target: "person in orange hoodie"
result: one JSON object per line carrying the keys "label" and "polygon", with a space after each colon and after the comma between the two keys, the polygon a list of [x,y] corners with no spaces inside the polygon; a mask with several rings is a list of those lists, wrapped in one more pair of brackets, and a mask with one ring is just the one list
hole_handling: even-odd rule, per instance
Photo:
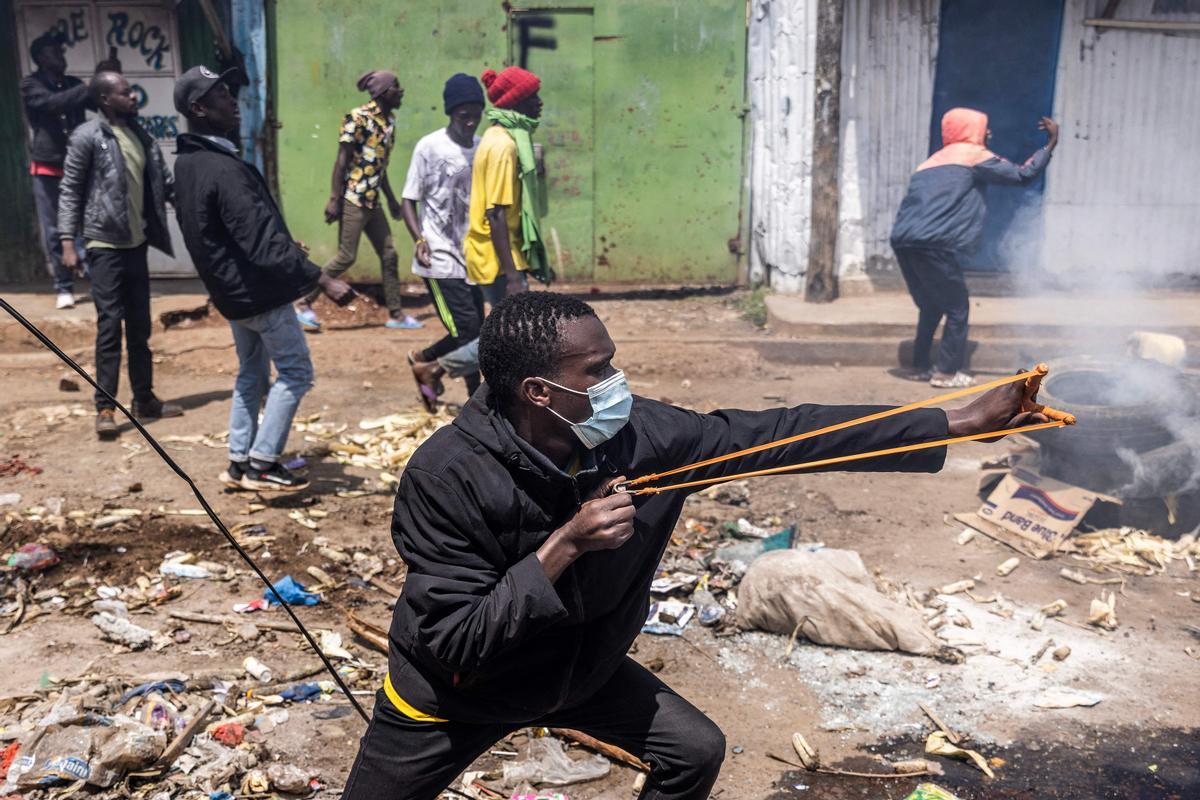
{"label": "person in orange hoodie", "polygon": [[[891,234],[891,243],[910,293],[919,311],[910,379],[925,381],[938,388],[958,388],[972,385],[973,377],[962,370],[968,338],[969,297],[960,262],[978,249],[983,234],[987,184],[1025,185],[1043,173],[1058,142],[1059,125],[1051,119],[1043,116],[1037,126],[1048,134],[1048,142],[1020,166],[988,151],[986,144],[991,135],[986,114],[969,108],[952,108],[944,114],[941,124],[943,146],[916,169],[899,209]],[[946,320],[935,369],[931,356],[933,335],[944,316]]]}

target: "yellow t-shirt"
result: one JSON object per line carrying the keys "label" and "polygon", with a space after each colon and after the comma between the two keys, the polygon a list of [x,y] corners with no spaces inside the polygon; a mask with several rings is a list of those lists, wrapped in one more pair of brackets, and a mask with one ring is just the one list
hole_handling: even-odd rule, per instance
{"label": "yellow t-shirt", "polygon": [[521,187],[516,143],[504,128],[493,124],[482,136],[473,161],[469,213],[469,229],[464,243],[465,259],[468,276],[476,284],[491,285],[500,273],[500,263],[491,240],[490,227],[485,211],[496,205],[507,206],[506,217],[513,260],[518,270],[525,270],[527,265],[522,252],[523,240],[520,221]]}

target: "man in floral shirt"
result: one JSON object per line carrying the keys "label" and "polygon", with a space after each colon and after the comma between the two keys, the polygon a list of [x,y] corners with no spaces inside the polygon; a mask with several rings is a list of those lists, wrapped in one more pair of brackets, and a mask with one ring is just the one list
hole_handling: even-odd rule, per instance
{"label": "man in floral shirt", "polygon": [[[401,311],[402,291],[398,270],[398,257],[387,218],[380,204],[380,193],[386,198],[388,209],[394,219],[402,219],[402,209],[389,184],[387,174],[388,159],[394,144],[394,111],[400,107],[404,92],[395,74],[384,69],[365,73],[357,82],[357,88],[370,94],[371,101],[351,110],[344,119],[339,133],[339,148],[332,175],[331,196],[325,210],[326,223],[339,222],[339,243],[337,255],[323,267],[324,274],[336,278],[346,272],[355,262],[361,237],[364,232],[381,261],[381,276],[389,317],[387,328],[419,328],[423,325]],[[311,305],[320,292],[315,290],[296,304],[297,318],[306,330],[320,330],[320,324]]]}

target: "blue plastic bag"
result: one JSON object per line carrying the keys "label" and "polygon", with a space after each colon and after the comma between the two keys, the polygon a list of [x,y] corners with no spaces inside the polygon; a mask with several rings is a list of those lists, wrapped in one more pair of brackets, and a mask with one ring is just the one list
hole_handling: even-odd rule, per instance
{"label": "blue plastic bag", "polygon": [[[275,582],[272,587],[289,605],[300,605],[311,606],[319,603],[320,598],[318,594],[306,591],[305,587],[289,575]],[[273,605],[279,605],[275,593],[268,589],[263,592],[263,597]]]}

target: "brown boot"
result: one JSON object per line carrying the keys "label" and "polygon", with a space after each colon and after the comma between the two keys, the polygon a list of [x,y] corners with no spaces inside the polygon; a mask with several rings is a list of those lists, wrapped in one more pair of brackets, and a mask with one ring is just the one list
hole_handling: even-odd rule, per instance
{"label": "brown boot", "polygon": [[119,435],[119,429],[115,419],[115,414],[113,409],[106,409],[98,410],[95,423],[95,430],[99,439],[106,441],[115,440]]}

